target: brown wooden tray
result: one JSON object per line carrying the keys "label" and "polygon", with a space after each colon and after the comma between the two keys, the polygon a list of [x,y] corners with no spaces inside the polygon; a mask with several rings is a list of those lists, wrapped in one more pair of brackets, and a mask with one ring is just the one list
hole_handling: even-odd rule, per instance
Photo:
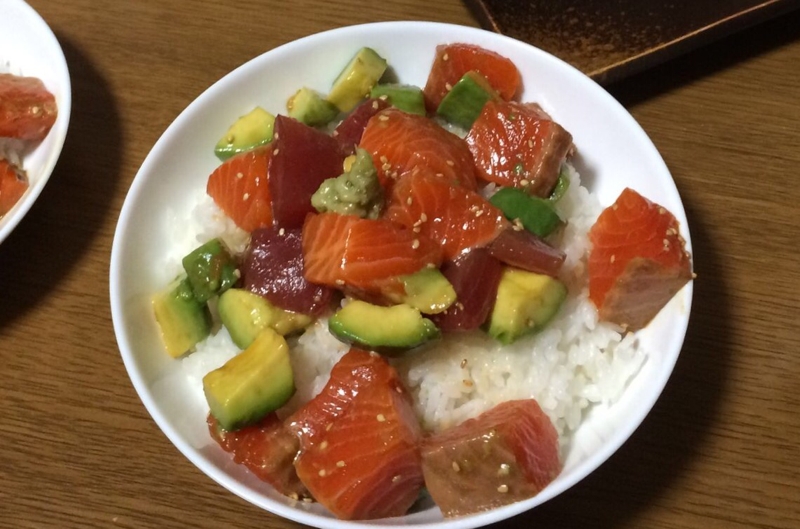
{"label": "brown wooden tray", "polygon": [[472,11],[486,28],[532,44],[568,62],[602,84],[610,83],[732,33],[800,7],[800,0],[671,0],[667,2],[638,0],[466,0]]}

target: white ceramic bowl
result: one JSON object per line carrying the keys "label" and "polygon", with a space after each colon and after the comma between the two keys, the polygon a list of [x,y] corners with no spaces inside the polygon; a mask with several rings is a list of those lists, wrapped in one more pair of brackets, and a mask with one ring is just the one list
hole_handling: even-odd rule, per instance
{"label": "white ceramic bowl", "polygon": [[54,95],[58,106],[58,116],[54,125],[46,138],[23,158],[23,166],[29,178],[30,186],[18,202],[0,221],[0,244],[7,237],[25,215],[38,197],[49,179],[59,157],[66,137],[71,111],[71,88],[69,72],[63,52],[55,36],[47,24],[35,10],[22,0],[3,0],[2,13],[0,17],[0,71],[6,71],[6,65],[11,73],[39,78]]}
{"label": "white ceramic bowl", "polygon": [[[163,261],[169,245],[168,224],[190,214],[187,191],[204,189],[206,179],[218,163],[211,149],[231,121],[257,104],[279,113],[288,97],[302,85],[326,92],[339,70],[360,46],[371,46],[388,59],[402,82],[424,85],[437,43],[473,42],[508,56],[521,69],[524,85],[523,100],[540,102],[573,135],[580,154],[576,164],[583,178],[604,204],[610,204],[627,185],[672,211],[680,222],[689,251],[691,246],[684,210],[670,173],[648,137],[630,115],[603,89],[568,64],[526,44],[487,31],[438,23],[394,22],[347,27],[304,38],[263,54],[230,73],[190,104],[161,137],[138,172],[122,209],[112,251],[110,282],[113,321],[122,356],[136,390],[158,425],[182,453],[211,478],[234,493],[271,512],[308,525],[326,528],[354,527],[363,524],[336,520],[318,505],[294,505],[238,467],[209,438],[204,420],[207,407],[187,383],[179,364],[164,352],[149,305],[150,295],[164,285],[163,273],[156,264]],[[466,529],[500,521],[529,509],[563,492],[597,468],[626,440],[646,416],[666,384],[682,346],[691,306],[692,286],[688,284],[640,336],[641,344],[650,350],[650,358],[615,406],[595,408],[576,432],[561,475],[535,498],[485,513],[459,519],[443,520],[438,509],[433,508],[369,525],[418,525],[443,529]]]}

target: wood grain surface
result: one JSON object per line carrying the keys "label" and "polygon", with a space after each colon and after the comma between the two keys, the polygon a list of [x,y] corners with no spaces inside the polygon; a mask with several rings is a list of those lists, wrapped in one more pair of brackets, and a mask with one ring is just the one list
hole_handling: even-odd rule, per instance
{"label": "wood grain surface", "polygon": [[[342,25],[383,20],[421,19],[479,26],[461,1],[270,1],[149,0],[29,0],[59,36],[71,70],[74,102],[71,126],[62,157],[47,187],[27,217],[0,247],[0,528],[289,528],[297,525],[260,510],[224,490],[187,461],[158,429],[137,397],[120,359],[110,317],[108,286],[109,258],[115,224],[129,185],[150,148],[177,114],[209,85],[250,58],[293,39]],[[800,14],[793,13],[733,36],[609,87],[647,131],[670,167],[687,208],[695,250],[695,302],[686,342],[674,373],[660,401],[630,440],[595,473],[555,500],[500,525],[507,527],[789,528],[798,527],[800,452],[800,326],[800,268],[797,251],[800,232]]]}

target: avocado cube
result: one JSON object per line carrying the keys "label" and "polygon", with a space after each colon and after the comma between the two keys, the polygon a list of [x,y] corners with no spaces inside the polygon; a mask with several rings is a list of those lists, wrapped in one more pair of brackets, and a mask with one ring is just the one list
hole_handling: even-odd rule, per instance
{"label": "avocado cube", "polygon": [[303,87],[294,94],[287,102],[287,110],[289,116],[307,125],[314,127],[325,125],[332,121],[338,116],[339,112],[338,108],[317,92],[307,87]]}
{"label": "avocado cube", "polygon": [[305,328],[313,321],[310,316],[295,312],[285,310],[272,304],[265,298],[247,290],[236,288],[231,288],[220,295],[217,308],[222,324],[229,332],[234,343],[241,349],[245,349],[251,345],[259,334],[266,328],[271,328],[283,336],[296,332]]}
{"label": "avocado cube", "polygon": [[236,284],[240,276],[236,261],[223,242],[218,238],[214,238],[194,250],[182,259],[182,264],[193,292],[197,300],[202,303],[223,292]]}
{"label": "avocado cube", "polygon": [[396,303],[405,303],[425,314],[439,314],[455,303],[457,296],[453,286],[439,269],[433,268],[424,268],[418,272],[400,277],[399,281],[402,287],[400,292],[390,287],[385,290],[384,294],[387,298]]}
{"label": "avocado cube", "polygon": [[369,95],[372,88],[380,80],[387,68],[387,61],[371,48],[362,47],[340,73],[334,82],[327,99],[332,103],[342,112],[350,112],[364,99]]}
{"label": "avocado cube", "polygon": [[520,189],[507,187],[501,189],[490,198],[490,202],[501,210],[505,217],[513,221],[518,219],[526,230],[541,237],[546,237],[562,224],[562,220],[558,215],[551,200],[529,195]]}
{"label": "avocado cube", "polygon": [[488,333],[503,344],[510,344],[522,336],[540,330],[554,317],[567,295],[566,286],[555,278],[514,268],[508,267],[503,272],[498,288],[495,304],[492,310],[488,326]]}
{"label": "avocado cube", "polygon": [[411,85],[389,84],[378,84],[372,88],[370,95],[371,98],[385,99],[391,106],[408,113],[422,115],[426,115],[426,110],[423,91],[419,87]]}
{"label": "avocado cube", "polygon": [[422,316],[419,310],[408,305],[379,306],[359,300],[352,300],[331,317],[328,323],[330,332],[339,340],[361,348],[389,354],[405,351],[421,345],[440,336],[440,331],[432,321]]}
{"label": "avocado cube", "polygon": [[168,354],[176,358],[181,356],[194,348],[196,344],[203,340],[209,335],[211,328],[211,316],[207,306],[196,299],[186,277],[180,277],[163,290],[154,295],[152,299],[152,305],[155,317],[160,329],[162,339]]}
{"label": "avocado cube", "polygon": [[261,108],[257,106],[253,110],[237,119],[215,145],[214,153],[222,162],[236,154],[247,151],[266,144],[272,141],[275,116]]}
{"label": "avocado cube", "polygon": [[437,108],[437,114],[448,122],[468,130],[481,113],[484,106],[489,100],[498,100],[499,96],[484,77],[476,71],[469,71],[461,78],[444,97]]}
{"label": "avocado cube", "polygon": [[233,431],[258,421],[267,414],[276,410],[285,404],[295,392],[295,387],[289,353],[289,347],[284,338],[270,328],[265,328],[249,347],[219,368],[208,373],[203,379],[204,392],[212,414],[224,430]]}

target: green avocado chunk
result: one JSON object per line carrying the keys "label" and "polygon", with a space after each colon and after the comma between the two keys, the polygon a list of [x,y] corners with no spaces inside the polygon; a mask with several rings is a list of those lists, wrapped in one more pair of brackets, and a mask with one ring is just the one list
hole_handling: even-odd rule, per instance
{"label": "green avocado chunk", "polygon": [[287,110],[289,116],[307,125],[314,127],[326,125],[337,117],[339,113],[339,109],[317,92],[304,86],[294,94],[287,102]]}
{"label": "green avocado chunk", "polygon": [[182,259],[182,264],[195,297],[201,303],[205,302],[235,285],[240,276],[236,261],[223,242],[218,238],[214,238],[194,250]]}
{"label": "green avocado chunk", "polygon": [[349,112],[370,94],[371,89],[380,80],[387,68],[387,61],[371,48],[362,47],[353,58],[341,72],[334,82],[327,99],[332,103],[342,112]]}
{"label": "green avocado chunk", "polygon": [[489,320],[488,333],[503,344],[509,344],[524,335],[538,331],[546,325],[557,312],[567,295],[566,286],[558,280],[549,276],[508,267],[504,271],[499,284],[495,303]]}
{"label": "green avocado chunk", "polygon": [[370,97],[384,99],[392,106],[398,109],[411,114],[426,115],[426,110],[423,92],[419,87],[411,85],[389,84],[378,84],[371,89]]}
{"label": "green avocado chunk", "polygon": [[330,318],[328,323],[330,332],[341,341],[366,349],[389,354],[411,349],[440,336],[440,332],[433,322],[423,317],[418,309],[405,304],[389,306],[380,306],[357,300],[352,300]]}
{"label": "green avocado chunk", "polygon": [[474,71],[469,71],[461,78],[444,97],[437,108],[437,114],[450,123],[468,130],[480,115],[484,106],[488,101],[500,99],[496,92],[482,75]]}
{"label": "green avocado chunk", "polygon": [[214,151],[216,155],[222,162],[236,154],[247,151],[268,143],[272,141],[275,116],[260,107],[255,107],[252,111],[238,118],[216,144]]}
{"label": "green avocado chunk", "polygon": [[196,299],[186,276],[181,276],[163,290],[155,294],[152,299],[152,305],[155,317],[160,329],[163,342],[168,353],[173,357],[178,357],[193,349],[196,344],[203,340],[210,334],[211,326],[211,316],[207,306]]}
{"label": "green avocado chunk", "polygon": [[269,300],[250,291],[238,288],[231,288],[220,296],[217,307],[221,322],[230,334],[233,341],[241,349],[245,349],[251,345],[259,334],[266,328],[271,328],[281,335],[285,336],[301,330],[308,326],[313,320],[310,316],[303,314],[285,310],[272,304]]}
{"label": "green avocado chunk", "polygon": [[425,314],[437,314],[442,312],[452,305],[458,297],[452,285],[438,268],[425,268],[415,273],[399,277],[402,287],[400,292],[389,288],[383,293],[387,298],[395,303],[405,303]]}
{"label": "green avocado chunk", "polygon": [[212,414],[224,430],[233,431],[258,421],[267,414],[283,406],[295,392],[295,388],[289,352],[289,346],[283,337],[270,328],[265,328],[250,346],[227,362],[223,366],[208,373],[203,379],[204,392]]}
{"label": "green avocado chunk", "polygon": [[518,188],[501,188],[490,198],[490,202],[501,210],[506,218],[513,221],[518,219],[526,230],[541,237],[546,237],[559,227],[563,222],[554,209],[553,201],[530,195]]}
{"label": "green avocado chunk", "polygon": [[358,148],[353,162],[348,171],[337,177],[324,180],[317,191],[311,196],[311,204],[320,213],[333,212],[345,215],[354,215],[364,218],[377,219],[382,211],[384,200],[383,190],[370,154],[364,149]]}

